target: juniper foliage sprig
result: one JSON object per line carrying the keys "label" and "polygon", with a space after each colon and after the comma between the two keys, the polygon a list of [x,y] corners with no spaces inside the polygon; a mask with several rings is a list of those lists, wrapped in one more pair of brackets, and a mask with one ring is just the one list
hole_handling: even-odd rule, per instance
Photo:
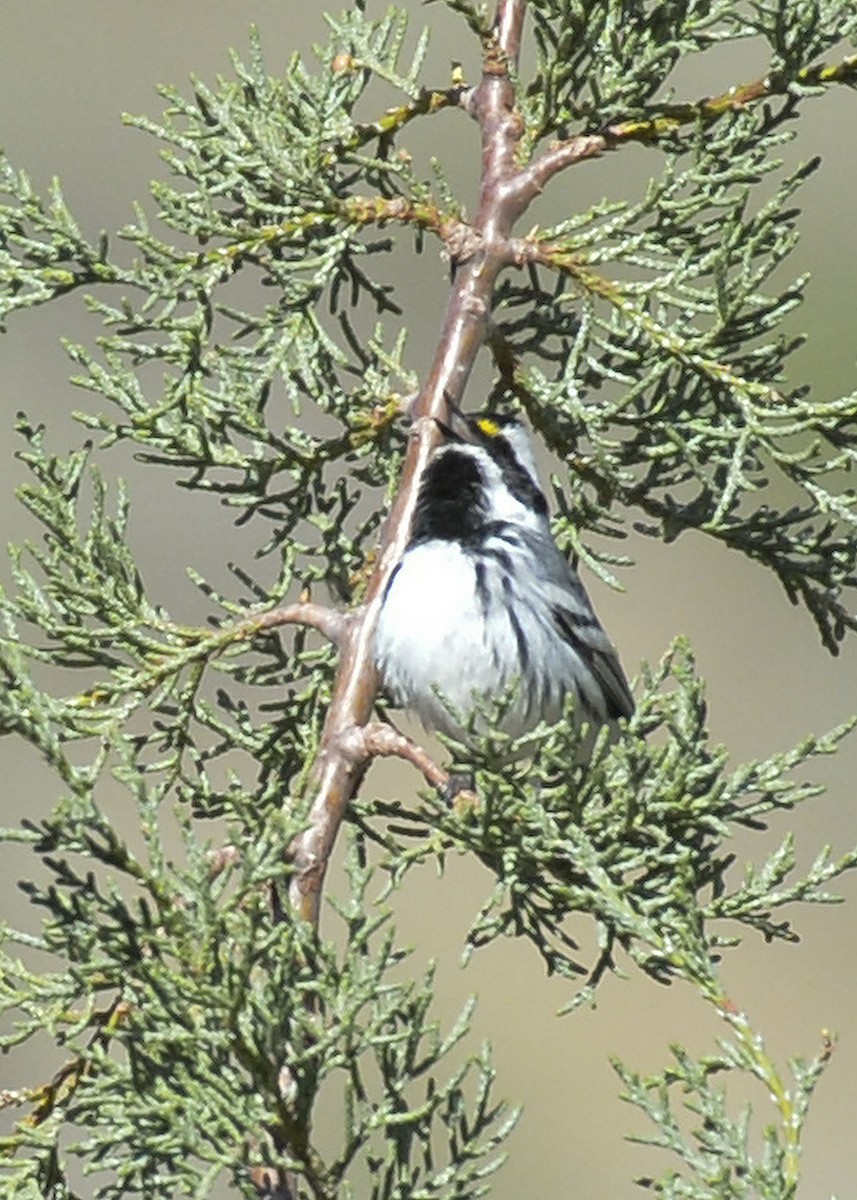
{"label": "juniper foliage sprig", "polygon": [[[621,1067],[628,1097],[656,1122],[656,1140],[683,1164],[645,1185],[666,1196],[794,1195],[804,1110],[829,1049],[787,1085],[754,1030],[724,994],[716,964],[747,930],[792,939],[790,905],[834,900],[828,889],[857,859],[824,851],[801,873],[791,837],[741,873],[732,838],[816,796],[802,768],[834,750],[849,726],[739,768],[708,738],[703,688],[684,642],[640,678],[638,711],[627,733],[579,766],[583,735],[567,724],[541,731],[537,760],[498,762],[509,747],[489,739],[475,755],[478,804],[360,795],[337,933],[320,938],[284,911],[293,842],[307,820],[307,781],[331,696],[336,654],[309,629],[281,630],[269,617],[314,586],[348,608],[361,599],[406,438],[401,412],[417,384],[406,341],[409,296],[393,292],[386,264],[436,236],[460,267],[480,246],[466,218],[474,199],[453,194],[440,160],[424,168],[407,146],[413,124],[452,109],[469,138],[473,81],[425,79],[428,34],[413,36],[398,9],[372,21],[361,2],[329,21],[329,42],[272,76],[255,33],[232,78],[163,91],[164,118],[126,118],[160,142],[167,173],[115,241],[87,236],[54,183],[44,199],[4,157],[0,163],[0,318],[79,292],[102,336],[67,348],[85,401],[78,419],[96,443],[56,456],[37,421],[18,418],[30,479],[19,495],[38,533],[11,557],[12,588],[0,596],[0,732],[24,738],[57,776],[54,811],[3,835],[31,855],[37,931],[6,931],[0,953],[0,1001],[9,1051],[44,1036],[55,1046],[57,1071],[44,1084],[2,1097],[24,1114],[0,1143],[0,1177],[11,1200],[74,1196],[74,1169],[83,1167],[97,1197],[208,1195],[224,1180],[253,1197],[271,1163],[295,1180],[296,1196],[475,1197],[484,1192],[514,1118],[493,1099],[490,1058],[463,1048],[470,1012],[444,1038],[431,1018],[432,974],[409,981],[386,908],[405,874],[454,851],[478,858],[492,883],[467,939],[469,952],[506,934],[529,937],[548,969],[583,985],[567,1007],[586,1001],[609,968],[637,966],[657,980],[689,982],[727,1021],[732,1039],[700,1062],[677,1049],[675,1066],[648,1081]],[[485,5],[445,0],[492,71],[511,70],[521,120],[520,169],[647,146],[653,177],[636,200],[614,199],[518,238],[493,309],[494,399],[519,404],[568,471],[556,479],[559,537],[603,574],[620,561],[602,542],[623,534],[625,511],[641,531],[668,541],[693,528],[773,569],[790,598],[806,605],[830,650],[853,628],[857,560],[854,493],[840,486],[853,461],[857,396],[826,397],[787,382],[793,316],[807,281],[782,281],[799,222],[794,198],[816,164],[778,165],[802,104],[823,87],[857,80],[854,56],[819,61],[857,33],[850,0],[768,3],[530,0],[535,62],[530,78],[503,62]],[[199,624],[175,622],[131,551],[127,489],[106,483],[115,444],[241,521],[248,549],[220,593],[198,574]],[[753,37],[760,51],[757,81],[725,80],[721,96],[676,98],[670,73],[702,51]],[[720,1082],[738,1072],[760,1080],[779,1108],[756,1163],[747,1113],[733,1118]],[[689,1135],[670,1100],[678,1084],[703,1124]],[[332,1100],[339,1127],[320,1150],[315,1117]],[[574,938],[593,925],[600,953],[586,960]],[[377,902],[367,844],[386,883]]]}
{"label": "juniper foliage sprig", "polygon": [[[742,926],[762,933],[766,940],[796,938],[788,919],[776,919],[778,911],[797,902],[835,902],[826,885],[857,865],[857,849],[837,858],[825,849],[804,876],[795,876],[794,840],[789,836],[759,868],[750,866],[736,879],[730,840],[742,830],[762,829],[771,815],[807,803],[822,790],[801,778],[802,766],[832,752],[853,727],[852,721],[827,735],[807,738],[791,751],[729,769],[727,749],[710,744],[703,687],[686,642],[679,641],[654,670],[644,670],[642,695],[629,727],[631,736],[611,744],[602,736],[588,761],[581,752],[590,736],[566,720],[544,731],[535,762],[520,758],[498,771],[496,764],[515,753],[509,738],[494,733],[480,753],[458,746],[461,762],[476,766],[477,805],[448,806],[432,792],[414,803],[361,800],[354,811],[361,826],[386,851],[382,861],[394,885],[413,863],[445,852],[476,854],[495,882],[467,935],[472,949],[504,936],[524,936],[531,940],[550,972],[572,979],[601,974],[606,962],[582,963],[573,934],[578,913],[594,918],[611,965],[620,948],[656,980],[705,978],[711,961],[738,942]],[[408,832],[410,848],[402,855],[401,833]],[[573,1002],[588,999],[588,987]]]}
{"label": "juniper foliage sprig", "polygon": [[[806,386],[785,387],[787,358],[803,339],[782,329],[784,320],[803,299],[806,277],[783,283],[779,271],[795,244],[799,210],[791,204],[800,185],[819,165],[814,159],[785,174],[777,156],[791,139],[799,101],[817,88],[822,71],[806,68],[857,29],[853,6],[844,3],[788,9],[765,5],[688,4],[641,21],[637,4],[570,5],[535,4],[534,14],[544,69],[530,95],[531,143],[581,122],[584,131],[608,131],[608,148],[630,135],[657,145],[664,167],[636,203],[616,201],[537,232],[540,265],[524,283],[509,279],[500,290],[500,331],[519,358],[533,352],[542,361],[519,367],[513,386],[550,443],[585,446],[567,482],[572,509],[610,520],[616,501],[633,514],[635,529],[668,541],[694,528],[774,570],[790,599],[808,608],[828,649],[834,652],[855,621],[852,593],[857,579],[854,495],[841,486],[842,473],[852,470],[857,391],[840,397],[812,396]],[[705,99],[682,110],[657,100],[678,57],[756,33],[770,41],[770,59],[761,73],[771,103],[747,108],[741,87],[721,99],[734,110],[722,121],[723,104]],[[854,84],[857,66],[852,56],[841,78]],[[769,487],[784,500],[759,499]],[[544,358],[558,365],[546,373]]]}
{"label": "juniper foliage sprig", "polygon": [[[761,1039],[751,1033],[741,1012],[727,1012],[726,1017],[738,1036],[720,1042],[719,1053],[695,1060],[679,1046],[673,1047],[674,1063],[665,1071],[645,1079],[617,1062],[613,1064],[625,1087],[622,1098],[642,1111],[659,1130],[653,1135],[635,1135],[631,1140],[662,1149],[682,1160],[682,1171],[668,1169],[659,1179],[642,1175],[635,1182],[659,1197],[695,1196],[702,1200],[734,1200],[751,1195],[770,1200],[793,1195],[798,1182],[801,1137],[811,1097],[835,1046],[826,1032],[820,1052],[812,1060],[794,1059],[788,1065],[789,1077],[780,1077]],[[750,1105],[735,1112],[725,1086],[730,1077],[742,1072],[759,1080],[767,1088],[777,1116],[762,1130],[761,1153],[754,1144]]]}
{"label": "juniper foliage sprig", "polygon": [[[219,873],[189,824],[184,827],[186,856],[182,866],[172,864],[157,832],[163,796],[142,786],[134,770],[137,810],[149,840],[144,854],[133,854],[90,795],[80,790],[48,820],[30,828],[25,837],[57,875],[50,885],[29,885],[33,901],[46,913],[41,937],[25,939],[6,933],[0,955],[0,1008],[18,1019],[1,1041],[5,1050],[47,1033],[64,1047],[66,1062],[50,1081],[11,1098],[32,1108],[13,1133],[0,1138],[0,1168],[8,1197],[65,1194],[65,1162],[77,1160],[96,1172],[98,1197],[204,1195],[226,1178],[244,1195],[258,1194],[249,1178],[254,1166],[285,1159],[314,1197],[339,1195],[357,1161],[375,1170],[372,1196],[396,1198],[412,1185],[428,1198],[476,1195],[499,1162],[497,1150],[516,1118],[492,1097],[493,1071],[487,1051],[464,1058],[444,1080],[440,1064],[468,1032],[470,1011],[443,1037],[431,1015],[432,979],[401,980],[405,952],[395,946],[387,914],[367,911],[368,873],[354,854],[350,868],[353,896],[341,910],[345,947],[321,946],[301,924],[270,921],[269,887],[282,885],[285,852],[297,828],[272,816],[259,833],[255,796],[232,794],[228,820],[241,856]],[[339,1149],[323,1159],[309,1135],[313,1108],[332,1095],[341,1125]],[[453,1162],[437,1146],[438,1128],[447,1131]],[[72,965],[36,971],[26,963],[35,957],[41,962]],[[15,942],[24,942],[26,958],[15,957]]]}

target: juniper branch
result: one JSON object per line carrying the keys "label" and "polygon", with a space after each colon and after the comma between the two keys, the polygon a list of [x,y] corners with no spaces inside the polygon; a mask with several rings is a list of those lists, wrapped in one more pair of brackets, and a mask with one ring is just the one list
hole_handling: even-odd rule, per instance
{"label": "juniper branch", "polygon": [[481,238],[478,250],[461,265],[454,281],[432,365],[412,409],[414,425],[397,495],[386,525],[364,607],[344,644],[314,775],[315,794],[307,828],[294,845],[295,873],[291,887],[291,899],[302,918],[318,924],[321,890],[329,858],[348,805],[364,775],[368,760],[363,750],[355,751],[348,734],[368,722],[377,688],[372,652],[373,633],[386,584],[405,546],[421,473],[440,436],[436,421],[446,416],[447,400],[459,401],[484,338],[494,285],[506,261],[506,240],[523,209],[513,182],[519,177],[514,155],[523,130],[515,106],[515,88],[508,66],[517,63],[526,6],[524,0],[498,0],[492,37],[485,52],[482,79],[470,98],[469,108],[482,129],[482,170],[479,205],[474,225]]}
{"label": "juniper branch", "polygon": [[[757,532],[728,511],[742,482],[752,416],[763,453],[779,433],[778,350],[734,352],[774,325],[791,301],[755,295],[789,240],[733,224],[745,271],[730,289],[732,261],[712,254],[705,204],[731,203],[729,170],[721,192],[688,173],[689,206],[637,208],[666,250],[602,207],[546,236],[513,237],[513,227],[544,186],[562,169],[633,142],[700,148],[702,130],[724,137],[705,169],[722,169],[732,113],[742,172],[763,171],[770,140],[800,90],[855,80],[857,63],[783,68],[764,79],[688,105],[649,105],[650,79],[635,98],[533,157],[545,132],[566,134],[570,121],[538,124],[516,74],[525,11],[569,14],[556,0],[499,0],[492,25],[469,0],[446,0],[478,37],[484,56],[479,86],[426,90],[394,68],[405,30],[402,13],[368,24],[359,5],[343,17],[321,79],[305,89],[295,60],[281,81],[263,76],[260,60],[214,98],[197,84],[195,107],[169,96],[189,128],[158,129],[182,186],[153,188],[164,221],[200,244],[169,247],[140,223],[127,233],[141,258],[126,270],[83,241],[59,197],[43,207],[18,179],[9,183],[23,215],[5,210],[0,272],[10,279],[4,312],[80,286],[123,283],[143,304],[90,302],[115,334],[103,340],[107,367],[75,347],[87,387],[127,415],[82,417],[110,443],[124,436],[142,446],[144,460],[183,467],[187,483],[278,523],[268,547],[282,552],[282,572],[272,592],[235,570],[262,607],[215,598],[230,616],[212,630],[175,626],[148,602],[124,540],[124,517],[112,523],[96,486],[90,533],[77,537],[83,459],[49,462],[36,438],[29,459],[43,485],[23,497],[48,534],[33,575],[12,562],[20,599],[2,607],[10,629],[0,645],[4,728],[24,733],[56,769],[69,793],[49,820],[10,836],[33,843],[54,871],[57,887],[32,895],[49,910],[45,948],[76,963],[77,973],[45,983],[21,1036],[65,1020],[93,990],[138,988],[142,999],[126,1047],[135,1072],[167,1073],[182,1099],[214,1096],[220,1143],[244,1164],[267,1157],[283,1166],[252,1168],[255,1187],[283,1197],[296,1195],[288,1165],[318,1198],[336,1193],[351,1160],[386,1119],[385,1135],[427,1112],[437,1095],[433,1074],[425,1102],[406,1104],[399,1084],[417,1073],[382,1064],[388,1109],[366,1102],[336,1164],[321,1164],[310,1144],[312,1106],[323,1070],[358,1047],[411,1044],[426,1009],[399,992],[354,1035],[355,995],[372,995],[396,952],[360,940],[374,918],[365,890],[352,886],[349,961],[337,976],[315,934],[326,865],[349,804],[357,828],[381,847],[390,879],[453,846],[482,860],[498,886],[471,929],[471,946],[508,932],[530,936],[552,971],[583,974],[564,918],[585,912],[605,935],[586,995],[622,949],[654,977],[691,979],[735,1026],[741,1065],[766,1083],[790,1129],[801,1115],[710,973],[713,956],[732,941],[705,928],[724,919],[778,938],[792,935],[769,914],[796,900],[830,901],[823,885],[857,864],[857,854],[819,857],[805,878],[786,882],[795,865],[790,840],[736,890],[725,887],[727,833],[815,793],[782,781],[810,747],[720,780],[722,753],[707,750],[700,685],[676,674],[675,735],[660,752],[658,681],[651,681],[627,743],[580,770],[575,730],[548,731],[530,780],[509,766],[492,784],[483,753],[479,804],[445,805],[435,793],[450,778],[419,745],[371,717],[375,689],[370,640],[384,589],[406,541],[417,488],[449,399],[459,403],[480,345],[493,341],[502,388],[529,403],[512,351],[488,322],[503,268],[545,268],[574,282],[563,367],[584,390],[598,372],[623,382],[621,399],[591,404],[592,425],[561,405],[561,380],[533,423],[569,420],[555,446],[605,504],[639,505],[668,539],[684,526],[704,529],[761,557]],[[387,351],[377,330],[368,350],[336,297],[351,286],[385,313],[394,304],[358,263],[368,229],[396,224],[437,235],[457,266],[430,373],[410,409],[414,423],[401,484],[373,567],[374,515],[353,538],[341,530],[354,509],[342,479],[332,497],[324,470],[348,458],[360,484],[389,486],[395,463],[401,350]],[[482,144],[481,190],[472,224],[448,195],[440,202],[390,147],[415,118],[455,106],[477,122]],[[632,371],[657,359],[698,389],[684,399],[704,425],[714,391],[730,418],[714,478],[704,449],[680,437]],[[97,1096],[100,1042],[67,1077],[106,1162],[116,1110],[128,1115],[129,1163],[155,1161],[157,1131],[136,1141],[139,1091],[132,1085],[105,1122],[111,1080]],[[826,437],[841,457],[819,464],[795,453],[793,478],[833,506],[814,478],[850,463],[851,403],[788,408],[785,435]],[[159,808],[168,796],[227,817],[229,843],[212,852],[188,833],[187,874],[168,863],[158,834]],[[778,572],[790,591],[852,584],[853,548],[837,542],[828,549],[844,566],[798,555],[787,518],[773,513]],[[435,789],[416,810],[355,795],[371,759],[400,756]],[[146,852],[137,861],[93,798],[107,763],[135,795]],[[343,425],[327,440],[264,419],[271,389],[282,385],[295,407],[307,396]],[[40,691],[26,670],[29,663],[107,669],[112,682],[59,701]],[[278,292],[264,314],[237,312],[214,296],[242,265],[256,267]],[[278,700],[264,707],[199,693],[209,662],[237,683],[275,686]],[[373,122],[352,120],[362,81],[376,74],[409,97]],[[680,482],[703,485],[696,508],[672,511],[671,478],[657,472],[671,446],[646,442],[673,433]],[[205,767],[212,757],[245,753],[254,783],[219,794]],[[313,659],[299,627],[288,650],[267,633],[290,625],[314,629],[341,651],[329,707],[329,648]],[[344,603],[365,602],[347,613],[305,600],[277,607],[309,570]],[[597,266],[615,258],[675,286],[613,284]],[[144,915],[86,871],[90,861],[130,882]],[[153,405],[135,368],[145,362],[167,364],[164,399]],[[288,886],[299,921],[271,921],[265,897]],[[151,1057],[169,1028],[190,1065],[186,1087],[171,1055]],[[575,334],[592,318],[593,298],[613,309],[591,347]],[[345,336],[338,344],[315,312],[326,287]],[[306,827],[302,780],[326,710]],[[655,302],[692,314],[675,341]],[[786,101],[756,125],[741,113],[777,95]],[[293,1048],[306,1074],[300,1109],[292,1108]],[[98,747],[84,768],[63,747],[73,740]],[[786,1140],[785,1181],[795,1182],[798,1135]],[[467,1158],[459,1127],[449,1120],[456,1169]],[[143,733],[127,720],[146,700],[153,720]],[[47,647],[20,643],[19,624],[40,629]],[[593,429],[588,456],[570,452],[576,431]],[[623,459],[601,452],[624,423]],[[314,521],[319,545],[303,546],[296,527]],[[364,1084],[349,1062],[348,1082],[358,1110]],[[789,228],[785,187],[770,205]],[[247,668],[244,653],[257,635],[265,650]],[[715,313],[711,331],[695,332],[694,315]],[[235,1056],[244,1075],[218,1087]],[[825,619],[852,620],[826,599]],[[346,372],[361,376],[361,392],[340,384]],[[66,1095],[59,1074],[54,1110]]]}
{"label": "juniper branch", "polygon": [[[657,142],[687,126],[709,126],[728,114],[775,95],[788,95],[791,88],[852,81],[857,73],[857,59],[850,58],[833,67],[819,64],[788,73],[784,70],[692,104],[662,106],[649,118],[614,124],[599,135],[586,134],[555,145],[533,161],[519,165],[525,129],[517,105],[515,75],[526,4],[499,3],[490,36],[484,42],[483,76],[479,87],[455,96],[479,124],[482,136],[482,169],[478,210],[471,227],[429,205],[399,200],[355,198],[349,204],[357,220],[397,220],[431,229],[444,239],[458,265],[432,368],[411,410],[414,424],[399,491],[385,530],[365,607],[357,619],[343,653],[316,772],[318,790],[309,828],[296,848],[297,871],[292,888],[294,903],[309,920],[316,921],[325,865],[349,800],[357,789],[371,755],[366,742],[354,734],[368,719],[376,687],[370,653],[372,633],[384,587],[403,550],[421,472],[438,438],[434,420],[444,415],[446,398],[458,403],[480,344],[486,339],[493,292],[499,275],[505,267],[540,263],[569,274],[583,292],[603,298],[643,332],[655,347],[731,393],[750,427],[750,399],[775,407],[781,398],[773,386],[744,376],[731,365],[673,335],[616,285],[595,271],[581,254],[536,238],[513,238],[513,226],[551,178],[568,166],[631,141]],[[748,435],[734,449],[730,479],[705,527],[716,531],[733,503]],[[780,577],[791,587],[784,564]]]}
{"label": "juniper branch", "polygon": [[[374,121],[361,123],[337,146],[337,151],[357,149],[376,139],[382,147],[416,118],[433,114],[451,107],[462,107],[467,111],[470,99],[471,90],[465,83],[457,83],[446,89],[421,89],[419,97],[405,104],[391,108]],[[354,69],[357,65],[348,54],[334,60],[333,69],[345,71]]]}
{"label": "juniper branch", "polygon": [[570,166],[589,159],[597,158],[628,143],[656,144],[690,126],[709,127],[726,116],[771,97],[786,96],[795,85],[807,87],[838,83],[853,85],[857,77],[857,54],[832,65],[821,63],[802,68],[791,75],[783,71],[776,71],[748,83],[735,85],[716,97],[705,97],[688,104],[654,106],[653,116],[615,123],[600,132],[581,134],[558,141],[528,167],[527,173],[534,185],[542,189],[554,175]]}
{"label": "juniper branch", "polygon": [[258,633],[289,625],[302,625],[316,630],[337,646],[341,645],[347,634],[352,618],[350,613],[306,601],[302,601],[297,603],[245,618],[226,634],[234,638],[251,637]]}

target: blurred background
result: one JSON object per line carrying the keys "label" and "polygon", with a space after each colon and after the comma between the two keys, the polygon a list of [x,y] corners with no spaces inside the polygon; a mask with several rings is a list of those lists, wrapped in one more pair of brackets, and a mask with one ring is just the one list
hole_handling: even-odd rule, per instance
{"label": "blurred background", "polygon": [[[472,1046],[484,1037],[493,1044],[500,1093],[525,1110],[493,1194],[501,1200],[531,1195],[633,1197],[635,1175],[663,1171],[668,1160],[622,1140],[626,1132],[645,1132],[634,1112],[620,1103],[611,1055],[646,1073],[666,1067],[672,1040],[704,1054],[723,1030],[687,989],[659,987],[639,978],[605,980],[596,1007],[560,1019],[555,1012],[570,996],[565,984],[545,978],[528,945],[504,942],[460,966],[461,938],[488,884],[477,866],[454,860],[443,877],[413,876],[401,899],[399,934],[415,946],[415,970],[431,958],[439,960],[439,1014],[449,1022],[470,993],[479,996]],[[41,193],[57,174],[69,205],[90,237],[130,221],[133,200],[147,201],[149,179],[164,174],[154,139],[122,126],[121,112],[161,115],[155,85],[231,73],[227,47],[246,52],[249,22],[258,24],[270,72],[328,37],[320,6],[293,2],[197,3],[108,6],[96,0],[66,5],[30,0],[0,9],[0,142],[16,168],[26,169]],[[822,649],[808,615],[790,605],[773,578],[739,558],[688,535],[668,548],[638,539],[629,546],[638,566],[625,574],[623,595],[591,581],[592,596],[632,675],[642,660],[656,661],[677,633],[689,635],[708,689],[712,738],[729,746],[735,762],[789,747],[810,731],[824,732],[857,710],[857,638],[834,660]],[[840,1032],[840,1043],[819,1088],[806,1133],[802,1200],[857,1196],[851,1141],[857,1097],[857,964],[855,928],[856,877],[840,886],[847,904],[790,913],[803,939],[797,946],[750,941],[729,956],[723,971],[728,993],[750,1016],[778,1060],[817,1052],[823,1028]],[[854,246],[857,242],[857,96],[843,88],[807,104],[788,161],[824,154],[827,166],[802,189],[803,236],[789,275],[812,269],[808,303],[791,322],[811,339],[794,358],[792,383],[810,382],[818,394],[832,397],[855,388]],[[24,472],[15,459],[14,415],[20,408],[49,427],[49,445],[59,452],[80,444],[85,434],[70,416],[87,398],[67,383],[71,368],[59,338],[92,343],[99,330],[74,297],[13,318],[0,344],[0,521],[3,541],[24,539],[32,530],[13,493]],[[183,573],[191,565],[216,583],[225,580],[224,561],[242,556],[242,534],[227,511],[171,486],[172,476],[113,457],[113,468],[132,478],[132,538],[152,598],[181,619],[204,620],[204,602]],[[841,853],[857,841],[854,789],[857,743],[853,738],[836,758],[816,765],[810,776],[829,785],[825,797],[734,848],[740,859],[760,859],[794,826],[803,865],[827,842]],[[657,150],[632,148],[559,177],[533,220],[543,221],[606,195],[636,195],[649,172],[657,173]],[[389,269],[410,326],[409,363],[420,372],[428,362],[443,310],[448,272],[432,245],[415,264],[404,253]],[[0,742],[0,823],[7,825],[51,807],[56,784],[25,746]],[[422,124],[404,143],[427,155],[438,133],[447,173],[472,213],[478,156],[476,130],[462,114],[451,113]],[[700,60],[676,75],[677,97],[692,99],[765,74],[767,62],[759,47]],[[426,78],[447,85],[451,60],[465,58],[465,75],[476,78],[476,60],[462,25],[441,7],[410,0],[415,29],[427,22],[435,28]],[[0,918],[13,924],[33,921],[14,882],[32,869],[23,849],[0,865]],[[29,1063],[24,1078],[0,1076],[0,1089],[47,1077],[57,1065],[47,1060]],[[386,764],[371,776],[374,789],[401,789],[414,783]],[[765,1093],[748,1089],[759,1122],[774,1116]],[[474,407],[486,378],[483,368],[470,389]]]}

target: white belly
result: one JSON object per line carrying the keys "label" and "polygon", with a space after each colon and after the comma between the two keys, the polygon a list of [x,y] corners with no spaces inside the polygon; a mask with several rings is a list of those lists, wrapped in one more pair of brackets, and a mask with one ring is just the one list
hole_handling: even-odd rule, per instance
{"label": "white belly", "polygon": [[[524,683],[519,641],[505,605],[496,565],[492,588],[497,601],[491,608],[491,620],[487,623],[477,581],[476,562],[456,542],[430,541],[411,549],[403,560],[388,590],[376,634],[376,661],[394,702],[415,712],[429,726],[460,736],[461,728],[447,706],[467,717],[476,702],[502,700],[516,681],[515,698],[502,722],[505,732],[518,736],[544,717],[555,720],[561,711],[565,689],[549,685],[557,676],[556,654],[564,655],[559,638],[553,638],[548,646],[545,630],[530,620],[526,627],[529,656],[528,685]],[[568,678],[574,675],[569,662]],[[543,675],[534,682],[533,673]]]}

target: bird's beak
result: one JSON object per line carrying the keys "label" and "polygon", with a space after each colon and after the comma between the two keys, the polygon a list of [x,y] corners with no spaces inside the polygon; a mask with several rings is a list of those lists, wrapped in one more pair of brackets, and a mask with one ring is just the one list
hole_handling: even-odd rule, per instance
{"label": "bird's beak", "polygon": [[[456,403],[445,393],[445,398],[449,416],[449,423],[436,419],[436,424],[448,441],[456,443],[469,442],[473,440],[471,433],[471,422]],[[453,426],[456,422],[464,427],[461,433]]]}
{"label": "bird's beak", "polygon": [[451,442],[471,444],[482,444],[496,436],[500,431],[493,421],[485,418],[475,418],[465,414],[459,406],[447,395],[445,397],[450,417],[449,423],[438,420],[436,422],[444,436]]}

